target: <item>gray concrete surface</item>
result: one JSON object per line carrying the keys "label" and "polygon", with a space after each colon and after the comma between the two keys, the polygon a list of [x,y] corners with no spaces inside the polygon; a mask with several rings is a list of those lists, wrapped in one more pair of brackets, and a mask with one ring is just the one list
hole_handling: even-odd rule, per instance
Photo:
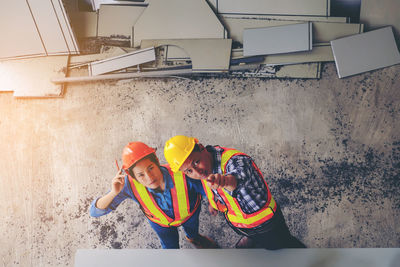
{"label": "gray concrete surface", "polygon": [[[182,134],[197,136],[203,144],[216,144],[239,149],[253,157],[265,176],[276,199],[280,204],[291,232],[311,248],[390,247],[400,247],[400,192],[399,188],[400,156],[399,112],[400,106],[400,65],[339,80],[333,63],[325,64],[321,80],[228,79],[224,78],[196,79],[160,79],[130,80],[69,85],[62,99],[16,99],[9,93],[0,93],[0,208],[4,214],[0,217],[0,266],[72,266],[74,254],[78,248],[160,248],[158,239],[135,204],[127,199],[114,213],[97,219],[89,217],[88,208],[91,200],[107,191],[116,172],[115,159],[119,159],[122,148],[128,141],[139,140],[159,148],[158,157],[165,162],[162,152],[164,142],[173,135]],[[214,238],[222,248],[232,248],[239,237],[224,222],[222,216],[210,217],[203,202],[200,232]],[[181,248],[191,248],[181,234]]]}

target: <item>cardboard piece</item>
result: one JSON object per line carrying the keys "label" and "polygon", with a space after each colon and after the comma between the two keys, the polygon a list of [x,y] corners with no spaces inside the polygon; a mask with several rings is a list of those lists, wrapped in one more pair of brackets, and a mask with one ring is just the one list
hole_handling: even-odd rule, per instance
{"label": "cardboard piece", "polygon": [[150,47],[145,49],[139,50],[114,57],[98,61],[93,62],[88,65],[89,71],[89,75],[94,76],[115,71],[134,66],[144,63],[154,61],[155,59],[155,52],[154,47]]}
{"label": "cardboard piece", "polygon": [[140,47],[143,48],[154,46],[155,47],[168,45],[169,46],[177,46],[181,48],[189,55],[192,62],[192,68],[193,72],[223,72],[229,70],[229,66],[231,50],[232,40],[230,39],[168,39],[164,40],[143,40]]}
{"label": "cardboard piece", "polygon": [[141,41],[147,39],[185,39],[208,38],[226,38],[226,32],[223,26],[211,8],[205,1],[191,0],[151,0],[148,6],[134,25],[132,37],[132,46],[136,47],[140,46]]}
{"label": "cardboard piece", "polygon": [[14,97],[58,97],[62,95],[63,91],[63,85],[56,85],[50,82],[50,77],[64,78],[68,62],[68,56],[50,56],[46,57],[12,60],[0,62],[0,91],[14,91]]}
{"label": "cardboard piece", "polygon": [[264,55],[285,53],[303,51],[308,51],[312,49],[312,25],[311,21],[306,23],[296,24],[263,28],[249,29],[245,29],[243,33],[243,50],[244,56]]}
{"label": "cardboard piece", "polygon": [[339,77],[341,78],[377,69],[386,67],[400,63],[400,54],[396,45],[396,44],[391,26],[380,29],[331,41],[332,48]]}

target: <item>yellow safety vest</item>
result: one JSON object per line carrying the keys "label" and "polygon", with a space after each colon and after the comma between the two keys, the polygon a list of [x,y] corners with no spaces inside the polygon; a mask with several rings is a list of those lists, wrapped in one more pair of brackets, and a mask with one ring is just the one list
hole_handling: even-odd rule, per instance
{"label": "yellow safety vest", "polygon": [[138,182],[130,176],[128,176],[131,187],[134,194],[146,216],[152,221],[164,227],[179,226],[192,216],[199,206],[201,199],[201,195],[198,194],[195,206],[191,212],[190,207],[186,177],[181,171],[173,173],[168,165],[163,165],[168,171],[173,180],[174,186],[171,190],[171,194],[175,218],[173,219],[167,216],[163,210],[158,205],[152,195],[147,188]]}
{"label": "yellow safety vest", "polygon": [[[267,189],[268,195],[268,199],[266,203],[259,211],[249,214],[244,213],[241,208],[236,198],[234,198],[224,189],[217,189],[218,193],[224,201],[225,205],[222,203],[214,200],[214,193],[205,180],[202,180],[203,187],[205,191],[210,204],[214,209],[224,212],[225,216],[229,222],[236,227],[241,228],[252,228],[262,224],[263,223],[273,217],[274,212],[276,211],[277,205],[270,192],[267,184],[264,178],[263,180]],[[234,149],[221,147],[224,151],[222,152],[221,159],[221,168],[223,176],[226,172],[226,165],[229,160],[234,156],[239,155],[247,155],[239,151]],[[253,165],[261,177],[263,177],[260,171],[257,166],[253,162]]]}

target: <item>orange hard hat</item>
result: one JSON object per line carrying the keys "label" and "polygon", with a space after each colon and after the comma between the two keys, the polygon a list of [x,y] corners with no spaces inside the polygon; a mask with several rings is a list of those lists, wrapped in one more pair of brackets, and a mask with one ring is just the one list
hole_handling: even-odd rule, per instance
{"label": "orange hard hat", "polygon": [[124,148],[122,154],[122,161],[123,163],[122,168],[126,170],[140,160],[149,155],[156,152],[157,151],[153,148],[152,148],[141,142],[129,142]]}

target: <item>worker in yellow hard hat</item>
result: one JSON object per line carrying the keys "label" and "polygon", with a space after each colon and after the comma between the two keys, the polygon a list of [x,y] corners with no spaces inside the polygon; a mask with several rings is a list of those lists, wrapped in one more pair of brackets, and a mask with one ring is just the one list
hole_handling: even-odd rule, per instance
{"label": "worker in yellow hard hat", "polygon": [[201,202],[201,196],[204,192],[200,182],[196,183],[193,179],[186,179],[186,176],[180,171],[173,172],[168,165],[160,165],[154,149],[141,142],[131,142],[123,148],[122,159],[123,165],[121,169],[112,180],[111,190],[105,195],[94,200],[91,205],[90,212],[91,216],[98,217],[107,214],[116,209],[121,202],[128,198],[132,199],[139,204],[140,208],[157,234],[163,248],[179,248],[179,238],[177,227],[182,226],[186,235],[186,239],[197,248],[216,248],[218,247],[214,241],[206,237],[199,234],[199,217]]}
{"label": "worker in yellow hard hat", "polygon": [[204,146],[194,137],[180,135],[170,138],[165,144],[164,155],[172,170],[181,171],[191,178],[201,180],[211,207],[223,213],[230,227],[243,236],[236,244],[236,248],[264,248],[268,249],[291,248],[305,248],[304,244],[290,234],[281,211],[271,194],[267,184],[260,171],[251,157],[235,149],[218,146]]}

